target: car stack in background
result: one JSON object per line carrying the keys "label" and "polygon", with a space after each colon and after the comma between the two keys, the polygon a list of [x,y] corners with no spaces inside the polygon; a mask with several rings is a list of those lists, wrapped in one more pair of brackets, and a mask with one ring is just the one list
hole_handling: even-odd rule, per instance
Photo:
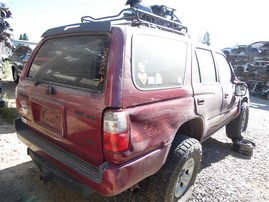
{"label": "car stack in background", "polygon": [[253,43],[249,45],[238,45],[232,48],[225,48],[221,50],[226,54],[227,58],[232,65],[235,73],[237,77],[244,81],[248,84],[249,90],[252,95],[257,95],[262,96],[269,100],[269,41],[259,41]]}

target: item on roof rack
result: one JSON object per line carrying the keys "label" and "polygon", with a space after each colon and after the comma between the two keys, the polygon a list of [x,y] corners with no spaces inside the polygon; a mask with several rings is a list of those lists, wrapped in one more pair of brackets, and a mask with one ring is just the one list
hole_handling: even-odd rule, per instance
{"label": "item on roof rack", "polygon": [[127,0],[126,5],[130,5],[131,8],[134,8],[145,11],[146,12],[152,13],[152,12],[151,8],[140,3],[141,2],[143,1],[141,0]]}
{"label": "item on roof rack", "polygon": [[166,7],[168,6],[162,5],[152,5],[151,8],[152,12],[156,15],[158,15],[164,18],[175,21],[179,23],[181,23],[181,22],[174,13],[176,10],[177,9]]}
{"label": "item on roof rack", "polygon": [[[129,8],[121,10],[121,11],[118,15],[102,17],[103,18],[94,18],[90,16],[84,16],[81,18],[81,22],[84,23],[98,22],[111,21],[109,22],[116,21],[122,21],[124,20],[132,23],[132,26],[138,26],[142,25],[147,26],[152,28],[156,28],[162,30],[171,32],[183,35],[187,34],[188,30],[187,27],[182,24],[174,14],[175,9],[173,9],[163,6],[161,6],[157,7],[156,5],[152,7],[155,9],[155,13],[159,12],[158,9],[163,8],[161,9],[166,9],[165,13],[160,12],[163,16],[158,15],[134,8]],[[170,16],[170,19],[168,19],[164,16]]]}

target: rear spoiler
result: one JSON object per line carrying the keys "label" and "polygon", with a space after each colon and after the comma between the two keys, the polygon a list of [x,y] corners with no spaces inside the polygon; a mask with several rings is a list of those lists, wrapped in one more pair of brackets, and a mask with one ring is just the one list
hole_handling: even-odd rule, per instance
{"label": "rear spoiler", "polygon": [[90,32],[94,31],[95,32],[107,32],[111,31],[111,22],[107,21],[103,21],[104,22],[81,23],[67,25],[59,27],[49,29],[42,34],[42,37],[46,37],[64,34],[69,33],[77,33]]}

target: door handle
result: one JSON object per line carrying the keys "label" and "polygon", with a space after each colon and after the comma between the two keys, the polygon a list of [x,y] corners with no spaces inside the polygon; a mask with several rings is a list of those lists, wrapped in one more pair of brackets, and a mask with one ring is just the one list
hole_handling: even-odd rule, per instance
{"label": "door handle", "polygon": [[226,92],[224,97],[227,98],[229,97],[229,94],[227,93]]}
{"label": "door handle", "polygon": [[199,99],[198,97],[197,103],[198,101],[198,105],[203,105],[204,103],[204,99],[202,98]]}

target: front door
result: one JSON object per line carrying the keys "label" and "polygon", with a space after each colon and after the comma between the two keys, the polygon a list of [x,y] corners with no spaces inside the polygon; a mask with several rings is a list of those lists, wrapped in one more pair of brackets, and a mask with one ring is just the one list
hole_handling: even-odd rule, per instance
{"label": "front door", "polygon": [[235,95],[234,85],[232,81],[232,76],[231,67],[227,61],[224,55],[218,53],[215,55],[217,66],[218,68],[220,81],[222,86],[223,98],[223,102],[221,112],[221,122],[226,121],[224,120],[229,120],[229,117],[231,117],[236,113],[237,107],[234,105],[237,105],[238,101]]}

